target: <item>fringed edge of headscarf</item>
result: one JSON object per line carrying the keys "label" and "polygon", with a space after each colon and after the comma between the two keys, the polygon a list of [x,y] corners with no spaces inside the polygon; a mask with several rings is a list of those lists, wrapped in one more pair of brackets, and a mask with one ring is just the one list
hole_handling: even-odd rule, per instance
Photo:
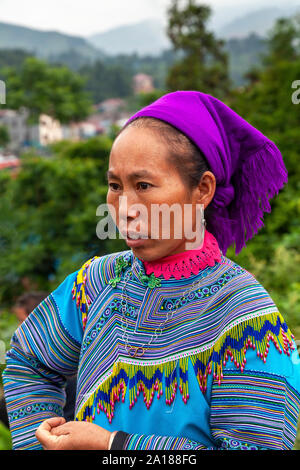
{"label": "fringed edge of headscarf", "polygon": [[238,255],[249,239],[253,238],[260,228],[264,227],[263,217],[265,212],[271,213],[271,206],[269,200],[275,196],[288,180],[288,173],[283,160],[281,153],[273,141],[268,141],[260,148],[256,152],[244,157],[242,162],[239,168],[234,175],[232,181],[235,191],[235,196],[233,201],[228,207],[222,208],[214,207],[215,215],[214,220],[211,221],[211,230],[218,242],[222,251],[225,255],[229,246],[235,243],[235,254]]}
{"label": "fringed edge of headscarf", "polygon": [[263,220],[264,212],[271,213],[271,206],[269,200],[279,193],[279,191],[288,181],[288,173],[286,168],[280,151],[272,141],[268,141],[259,150],[245,158],[242,164],[238,177],[234,183],[236,190],[236,206],[230,212],[235,219],[237,213],[240,218],[241,223],[236,226],[236,254],[238,254],[245,245],[247,241],[253,237],[264,224]]}

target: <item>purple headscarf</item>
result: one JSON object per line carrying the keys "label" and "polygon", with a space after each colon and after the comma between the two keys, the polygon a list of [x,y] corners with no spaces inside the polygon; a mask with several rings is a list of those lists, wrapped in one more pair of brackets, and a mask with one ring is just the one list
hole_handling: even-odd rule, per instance
{"label": "purple headscarf", "polygon": [[216,179],[216,190],[212,202],[214,217],[210,222],[210,230],[217,240],[220,248],[226,257],[227,248],[235,242],[235,251],[237,255],[245,245],[247,240],[251,239],[264,224],[263,219],[264,212],[271,212],[269,201],[283,186],[288,180],[288,174],[280,152],[275,144],[221,101],[208,94],[196,91],[177,91],[165,95],[139,111],[129,118],[125,125],[138,117],[145,116],[157,118],[171,124],[192,140],[204,155]]}

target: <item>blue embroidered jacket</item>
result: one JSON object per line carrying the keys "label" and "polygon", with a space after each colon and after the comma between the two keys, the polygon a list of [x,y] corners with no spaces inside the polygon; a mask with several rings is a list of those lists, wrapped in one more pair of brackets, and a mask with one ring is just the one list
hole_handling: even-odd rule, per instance
{"label": "blue embroidered jacket", "polygon": [[[118,431],[111,449],[291,449],[295,441],[300,400],[300,361],[293,336],[269,294],[253,275],[223,255],[220,261],[187,278],[160,279],[147,275],[141,260],[133,264],[133,254],[130,250],[94,258],[72,274],[35,309],[13,335],[3,380],[14,449],[41,449],[34,432],[42,421],[53,416],[61,416],[65,398],[65,378],[78,372],[75,420],[87,420],[113,431]],[[126,339],[135,352],[142,344],[148,344],[142,356],[130,354],[125,346]],[[163,322],[170,311],[174,311],[163,329],[149,342],[156,328]],[[127,276],[125,293],[127,301],[126,312],[122,313],[122,291]],[[184,297],[193,284],[193,290]]]}

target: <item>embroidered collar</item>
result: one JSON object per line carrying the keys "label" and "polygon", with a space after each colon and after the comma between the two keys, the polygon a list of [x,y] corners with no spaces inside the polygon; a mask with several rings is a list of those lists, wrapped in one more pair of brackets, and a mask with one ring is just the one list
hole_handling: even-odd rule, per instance
{"label": "embroidered collar", "polygon": [[172,276],[179,280],[182,277],[188,278],[193,274],[198,274],[200,270],[205,268],[208,266],[214,266],[216,262],[220,262],[222,254],[217,241],[211,233],[206,230],[205,231],[203,246],[201,248],[189,250],[176,254],[160,258],[153,261],[142,261],[147,275],[153,273],[155,277],[163,276],[167,280]]}

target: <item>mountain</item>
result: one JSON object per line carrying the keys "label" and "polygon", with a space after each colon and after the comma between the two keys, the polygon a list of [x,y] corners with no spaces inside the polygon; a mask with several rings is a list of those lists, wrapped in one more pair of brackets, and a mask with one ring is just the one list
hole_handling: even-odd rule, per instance
{"label": "mountain", "polygon": [[[109,55],[126,54],[131,54],[136,53],[140,55],[158,55],[164,50],[171,48],[171,44],[162,22],[156,19],[152,19],[142,22],[113,28],[103,32],[86,37],[87,41],[95,47],[100,49]],[[300,11],[300,6],[289,7],[288,4],[285,9],[276,7],[262,8],[251,12],[246,12],[239,17],[236,17],[231,21],[221,24],[220,20],[217,22],[211,22],[211,26],[208,26],[218,37],[227,40],[233,38],[245,38],[253,33],[262,37],[266,37],[267,33],[273,26],[276,20],[281,17],[289,17]]]}
{"label": "mountain", "polygon": [[166,33],[163,25],[159,20],[151,19],[137,23],[113,28],[105,32],[92,35],[86,38],[93,46],[105,51],[105,53],[113,55],[120,54],[129,54],[136,53],[140,55],[159,55],[163,50],[172,47]]}
{"label": "mountain", "polygon": [[277,19],[281,17],[289,17],[300,12],[300,4],[299,6],[289,7],[288,6],[284,9],[275,7],[265,8],[250,12],[235,19],[221,27],[216,32],[217,36],[224,39],[239,38],[244,38],[253,32],[262,37],[266,36],[268,31],[272,28]]}
{"label": "mountain", "polygon": [[93,61],[104,56],[102,52],[94,47],[84,38],[77,36],[73,36],[53,31],[44,31],[7,23],[0,22],[0,49],[21,49],[32,53],[38,57],[44,59],[50,59],[55,61],[59,57],[70,53],[82,58],[86,62]]}

